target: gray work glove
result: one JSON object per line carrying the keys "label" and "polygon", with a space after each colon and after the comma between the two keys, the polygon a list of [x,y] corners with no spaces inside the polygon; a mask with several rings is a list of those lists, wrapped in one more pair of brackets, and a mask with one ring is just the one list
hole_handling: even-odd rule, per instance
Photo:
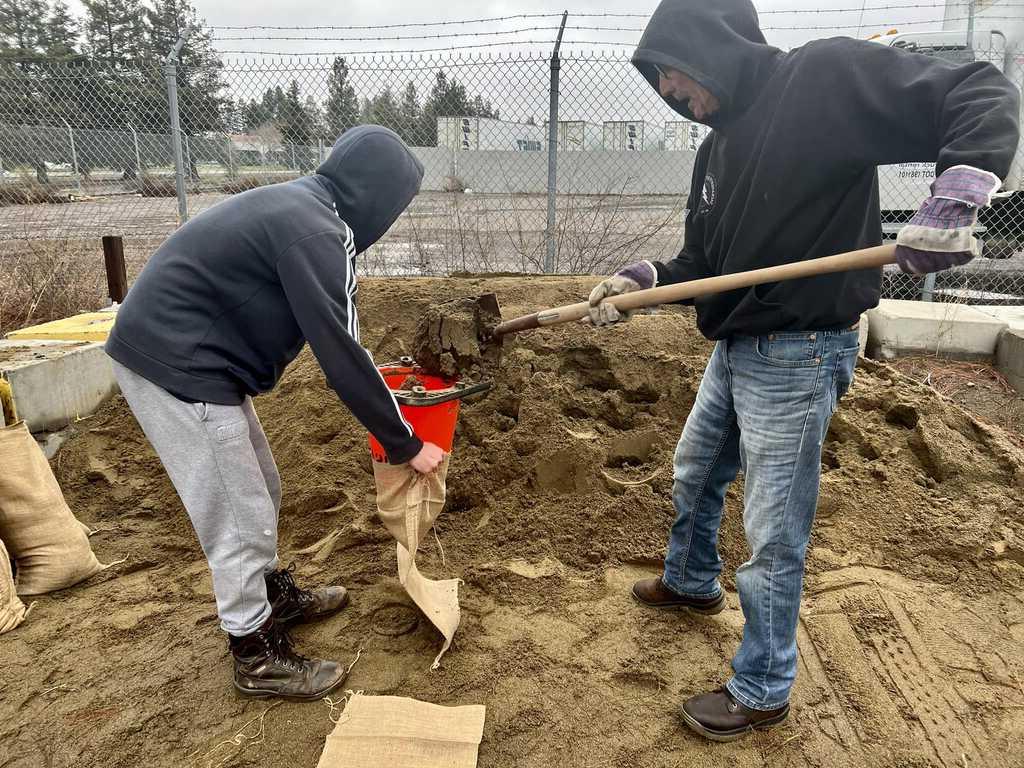
{"label": "gray work glove", "polygon": [[628,265],[600,283],[593,289],[589,297],[590,308],[589,312],[590,322],[596,326],[607,326],[623,320],[629,320],[633,311],[619,311],[613,304],[603,303],[605,298],[654,287],[657,283],[657,272],[651,261],[642,261]]}
{"label": "gray work glove", "polygon": [[995,174],[965,165],[950,167],[934,181],[931,187],[932,194],[922,205],[916,214],[897,236],[896,260],[904,273],[920,275],[937,272],[965,264],[980,254],[980,244],[973,234],[979,208],[990,204],[992,195],[1002,183]]}

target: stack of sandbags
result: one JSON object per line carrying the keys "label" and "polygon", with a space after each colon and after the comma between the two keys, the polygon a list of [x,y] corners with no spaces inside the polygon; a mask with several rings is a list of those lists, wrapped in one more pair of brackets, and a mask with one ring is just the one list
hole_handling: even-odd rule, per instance
{"label": "stack of sandbags", "polygon": [[93,553],[87,537],[89,529],[76,519],[66,503],[61,490],[42,451],[23,421],[0,429],[0,538],[16,565],[16,591],[19,596],[36,595],[69,587],[104,569]]}

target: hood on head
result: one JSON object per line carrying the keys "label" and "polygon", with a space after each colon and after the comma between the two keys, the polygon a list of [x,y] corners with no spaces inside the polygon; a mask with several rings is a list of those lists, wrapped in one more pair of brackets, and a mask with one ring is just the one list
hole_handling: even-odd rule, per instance
{"label": "hood on head", "polygon": [[[765,76],[771,69],[779,50],[767,44],[759,26],[757,13],[750,0],[663,0],[654,11],[631,61],[654,89],[659,92],[659,76],[654,65],[673,68],[686,74],[713,94],[721,108],[702,122],[714,127],[719,127],[741,113],[752,103]],[[662,97],[672,109],[689,120],[696,120],[684,101]]]}
{"label": "hood on head", "polygon": [[353,231],[357,253],[364,251],[380,239],[418,193],[424,172],[423,166],[396,133],[378,125],[363,125],[346,130],[336,142],[328,156],[316,171],[330,181],[339,215]]}

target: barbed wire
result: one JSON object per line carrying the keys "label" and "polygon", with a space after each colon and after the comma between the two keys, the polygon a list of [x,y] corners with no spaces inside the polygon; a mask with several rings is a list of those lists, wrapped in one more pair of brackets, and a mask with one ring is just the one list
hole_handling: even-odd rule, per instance
{"label": "barbed wire", "polygon": [[[451,46],[393,50],[347,51],[343,52],[325,51],[312,52],[317,55],[350,56],[384,54],[428,53],[442,51],[520,45],[550,45],[552,40],[512,40]],[[431,37],[444,39],[448,35],[432,36],[412,36],[346,38],[272,37],[240,37],[227,39],[269,42],[277,41],[338,42],[386,42],[391,40],[425,39]],[[834,31],[863,28],[878,25],[845,25],[793,26],[762,27],[762,31]],[[310,55],[310,52],[289,52],[262,50],[216,50],[219,55],[252,55],[297,56]],[[566,40],[562,45],[591,45],[629,47],[636,45],[636,41],[626,42],[622,41]],[[579,30],[627,32],[643,32],[638,28],[597,28],[575,27]],[[935,20],[900,22],[900,27],[936,24]],[[991,21],[1015,20],[1015,16],[1001,17],[987,17]],[[488,32],[479,35],[500,35],[517,33]],[[954,22],[967,21],[967,17],[947,19]],[[530,31],[544,31],[549,28],[538,28]],[[552,27],[550,31],[558,30]]]}
{"label": "barbed wire", "polygon": [[[561,18],[562,12],[519,14],[454,20],[364,25],[214,25],[205,27],[210,30],[239,31],[264,30],[291,31],[329,31],[407,29],[412,28],[454,26],[515,20]],[[854,13],[873,11],[903,11],[929,9],[946,9],[946,3],[920,3],[911,4],[863,6],[845,8],[791,9],[769,9],[758,11],[759,16],[776,15],[812,15]],[[649,19],[650,13],[606,12],[568,12],[571,18],[626,18]],[[1024,8],[1024,3],[1002,3],[999,8]],[[966,20],[967,16],[950,20],[957,21]],[[1015,17],[996,17],[1002,20]]]}
{"label": "barbed wire", "polygon": [[[258,50],[220,50],[216,53],[223,55],[245,55],[295,57],[312,56],[359,56],[427,53],[518,45],[539,45],[550,46],[553,41],[549,40],[531,40],[509,41],[426,48],[398,50],[394,49],[336,52],[332,51],[308,52],[285,52]],[[587,45],[608,46],[628,48],[635,46],[637,42],[578,40],[563,40],[563,46],[576,45]]]}
{"label": "barbed wire", "polygon": [[[424,34],[385,36],[342,37],[278,36],[228,36],[214,37],[210,40],[218,42],[243,40],[252,41],[341,41],[349,42],[372,41],[412,40],[445,39],[459,37],[480,37],[510,35],[544,31],[557,32],[560,27],[527,27],[510,30],[478,32],[458,32],[435,34]],[[584,31],[631,32],[643,32],[642,28],[566,25],[565,30]]]}
{"label": "barbed wire", "polygon": [[[867,22],[858,24],[834,24],[814,26],[767,26],[761,27],[761,31],[823,31],[832,30],[861,29],[868,27],[890,26],[897,25],[901,27],[931,25],[949,22],[968,22],[971,17],[956,17],[954,18],[925,20],[891,21],[886,24],[880,24]],[[986,16],[985,21],[1001,21],[1020,20],[1017,16],[1002,16],[996,17]],[[946,30],[950,32],[959,30]]]}
{"label": "barbed wire", "polygon": [[377,25],[322,25],[298,26],[266,25],[242,25],[208,26],[209,30],[280,30],[284,31],[313,30],[330,30],[335,31],[356,30],[393,29],[424,27],[450,26],[480,23],[489,23],[512,20],[520,20],[544,18],[560,18],[562,13],[533,13],[447,21],[417,22]]}

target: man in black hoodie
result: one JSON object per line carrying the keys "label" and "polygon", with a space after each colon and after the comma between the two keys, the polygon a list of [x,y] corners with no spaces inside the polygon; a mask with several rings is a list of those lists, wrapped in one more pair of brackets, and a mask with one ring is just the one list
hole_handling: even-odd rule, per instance
{"label": "man in black hoodie", "polygon": [[[714,129],[696,155],[681,253],[669,262],[631,264],[593,289],[591,321],[604,326],[623,318],[604,297],[634,290],[824,256],[882,243],[876,166],[906,162],[935,162],[938,175],[930,196],[898,238],[897,257],[903,271],[920,275],[965,263],[978,253],[972,232],[979,208],[988,204],[1008,171],[1019,137],[1019,92],[996,68],[986,62],[959,65],[865,41],[842,38],[817,41],[787,53],[766,45],[750,0],[664,0],[655,11],[633,57],[634,65],[673,110]],[[742,467],[745,480],[744,526],[752,557],[737,569],[736,585],[746,622],[730,680],[721,689],[692,697],[683,704],[683,719],[697,732],[721,741],[784,721],[797,665],[796,633],[806,549],[818,496],[821,449],[832,413],[852,380],[858,349],[857,323],[862,312],[878,303],[882,272],[876,268],[767,285],[696,299],[697,322],[702,334],[717,342],[675,455],[673,498],[676,513],[662,577],[634,584],[633,597],[649,606],[714,614],[725,606],[716,541],[726,489]]]}
{"label": "man in black hoodie", "polygon": [[277,524],[281,498],[280,478],[251,398],[273,388],[307,341],[334,391],[384,448],[391,464],[408,462],[417,472],[430,473],[443,461],[443,450],[417,438],[360,340],[356,305],[356,257],[387,231],[419,191],[424,169],[396,134],[380,126],[363,126],[346,131],[313,176],[256,189],[226,199],[178,228],[155,252],[128,293],[106,346],[124,397],[159,456],[188,513],[210,566],[219,616],[234,658],[234,684],[241,694],[308,700],[321,698],[344,681],[344,669],[336,663],[295,654],[286,627],[329,615],[343,608],[349,598],[344,587],[299,589],[290,570],[278,567]]}

